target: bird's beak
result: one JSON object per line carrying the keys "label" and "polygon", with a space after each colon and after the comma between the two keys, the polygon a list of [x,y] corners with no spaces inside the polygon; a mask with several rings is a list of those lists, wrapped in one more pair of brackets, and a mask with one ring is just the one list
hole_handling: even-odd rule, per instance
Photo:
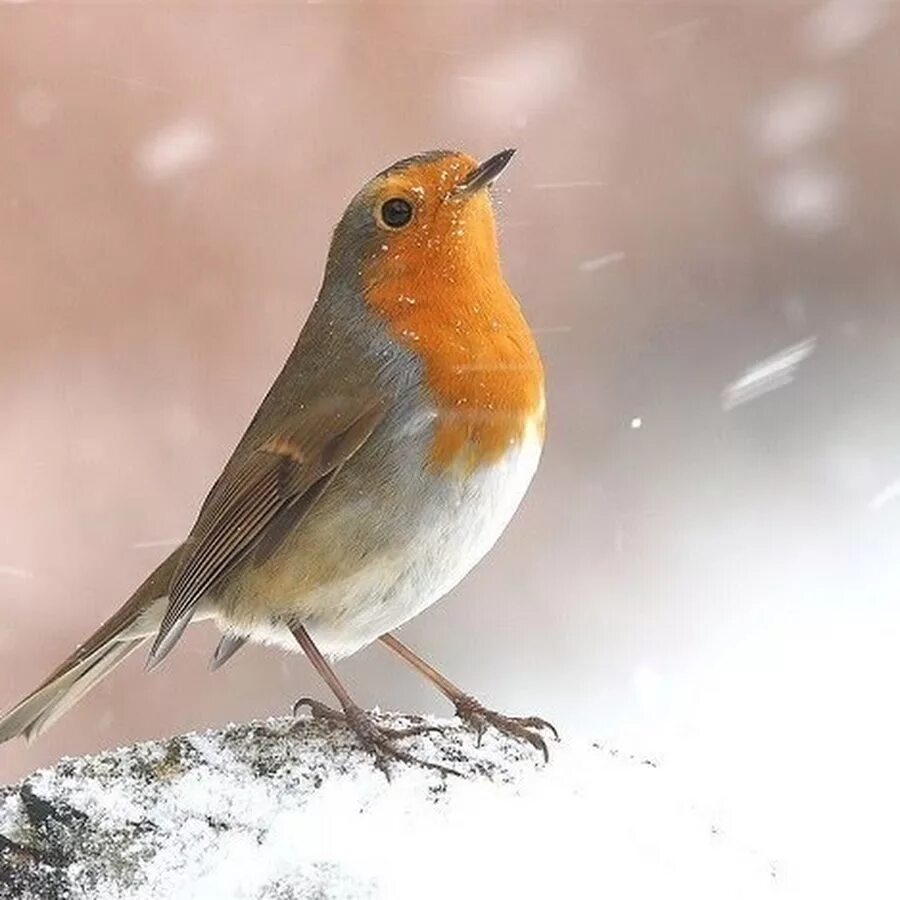
{"label": "bird's beak", "polygon": [[469,196],[492,184],[506,167],[515,153],[515,149],[505,149],[483,162],[468,174],[465,179],[456,186],[456,193]]}

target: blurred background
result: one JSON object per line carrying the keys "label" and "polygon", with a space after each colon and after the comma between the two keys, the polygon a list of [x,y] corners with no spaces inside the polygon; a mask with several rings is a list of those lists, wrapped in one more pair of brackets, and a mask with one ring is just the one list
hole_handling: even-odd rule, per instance
{"label": "blurred background", "polygon": [[[284,360],[315,297],[332,226],[358,185],[397,157],[448,145],[482,157],[509,145],[520,151],[497,190],[505,271],[537,332],[548,370],[549,432],[543,465],[522,509],[493,553],[451,596],[402,629],[410,644],[494,708],[551,717],[563,731],[652,757],[683,776],[686,793],[715,811],[717,826],[769,861],[784,896],[897,897],[900,628],[900,157],[900,17],[893,3],[524,2],[506,3],[0,4],[0,707],[12,705],[117,606],[187,532],[200,503]],[[286,711],[299,695],[327,696],[303,659],[253,647],[213,676],[206,669],[216,634],[200,625],[152,677],[135,656],[37,744],[0,747],[0,781],[13,780],[62,756]],[[376,645],[339,666],[363,705],[449,713],[430,688]]]}

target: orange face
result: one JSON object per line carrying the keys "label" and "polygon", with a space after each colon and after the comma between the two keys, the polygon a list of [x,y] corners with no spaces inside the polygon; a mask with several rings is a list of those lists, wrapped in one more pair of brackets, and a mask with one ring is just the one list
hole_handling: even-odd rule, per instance
{"label": "orange face", "polygon": [[486,185],[467,189],[478,163],[466,154],[448,154],[426,158],[392,170],[374,181],[368,195],[379,233],[361,269],[363,295],[370,306],[388,321],[397,339],[422,357],[427,382],[439,412],[431,458],[434,467],[469,470],[495,461],[521,439],[529,425],[543,426],[543,376],[541,362],[529,328],[501,272],[491,199]]}
{"label": "orange face", "polygon": [[499,273],[499,265],[494,220],[487,189],[466,194],[458,188],[469,173],[478,168],[475,160],[463,154],[454,154],[391,171],[376,181],[370,194],[373,218],[377,225],[381,242],[370,256],[367,275],[374,281],[404,277],[417,281],[426,267],[433,280],[442,280],[450,284],[475,265]]}

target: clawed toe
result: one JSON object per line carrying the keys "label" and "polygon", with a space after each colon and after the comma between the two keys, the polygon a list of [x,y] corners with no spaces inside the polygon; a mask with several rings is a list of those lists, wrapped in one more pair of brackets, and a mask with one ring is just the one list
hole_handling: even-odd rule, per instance
{"label": "clawed toe", "polygon": [[390,780],[389,760],[395,760],[452,775],[461,775],[455,769],[417,757],[394,744],[398,740],[440,730],[439,726],[423,725],[404,728],[392,728],[378,724],[369,713],[356,706],[349,706],[342,712],[310,698],[302,698],[294,704],[293,711],[295,719],[303,707],[308,707],[313,718],[328,721],[348,727],[367,751],[372,755],[376,767]]}
{"label": "clawed toe", "polygon": [[535,716],[527,717],[510,717],[510,720],[526,728],[542,730],[548,730],[552,735],[555,742],[560,740],[558,731],[554,725],[545,719]]}
{"label": "clawed toe", "polygon": [[[372,757],[376,765],[390,781],[389,761],[393,760],[454,775],[462,774],[449,767],[417,757],[394,743],[400,740],[424,734],[445,731],[445,725],[420,725],[403,728],[395,728],[381,725],[368,713],[357,706],[347,706],[343,711],[334,709],[319,701],[306,697],[294,703],[293,714],[296,719],[304,707],[308,708],[313,718],[349,728]],[[560,740],[557,730],[550,722],[537,716],[513,717],[486,708],[472,697],[464,696],[456,701],[456,713],[467,725],[475,730],[480,745],[483,734],[491,727],[506,735],[529,744],[541,753],[545,762],[549,762],[549,748],[540,730],[549,731],[555,740]]]}
{"label": "clawed toe", "polygon": [[298,719],[303,708],[308,706],[311,716],[315,719],[338,722],[344,722],[346,718],[342,712],[336,710],[321,702],[308,697],[304,697],[297,700],[292,707],[292,715],[294,719]]}
{"label": "clawed toe", "polygon": [[558,731],[551,723],[537,716],[522,717],[512,717],[487,709],[473,697],[465,696],[456,701],[456,712],[459,717],[477,732],[479,745],[487,727],[492,727],[509,736],[526,742],[542,753],[545,762],[549,762],[549,749],[544,738],[538,731],[544,729],[551,732],[555,740],[559,740]]}

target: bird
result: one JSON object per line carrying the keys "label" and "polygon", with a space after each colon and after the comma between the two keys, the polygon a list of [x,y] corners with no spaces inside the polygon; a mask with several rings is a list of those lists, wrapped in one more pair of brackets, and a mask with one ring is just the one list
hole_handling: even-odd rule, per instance
{"label": "bird", "polygon": [[490,727],[530,744],[548,758],[543,730],[558,736],[551,723],[537,716],[511,716],[489,709],[434,668],[391,633],[453,589],[495,544],[522,500],[538,466],[546,431],[545,373],[532,331],[502,273],[491,187],[516,152],[508,148],[481,162],[459,150],[433,150],[404,158],[378,173],[354,195],[333,231],[320,291],[285,363],[203,503],[189,536],[153,571],[126,602],[35,689],[0,719],[0,742],[19,736],[35,739],[139,647],[150,641],[148,670],[165,660],[189,624],[212,619],[223,633],[210,665],[218,669],[249,641],[304,652],[341,709],[304,697],[294,708],[348,727],[382,770],[397,762],[442,766],[415,758],[402,739],[436,726],[389,728],[356,703],[334,671],[333,663],[378,640],[430,681],[454,706],[457,717],[480,734]]}

